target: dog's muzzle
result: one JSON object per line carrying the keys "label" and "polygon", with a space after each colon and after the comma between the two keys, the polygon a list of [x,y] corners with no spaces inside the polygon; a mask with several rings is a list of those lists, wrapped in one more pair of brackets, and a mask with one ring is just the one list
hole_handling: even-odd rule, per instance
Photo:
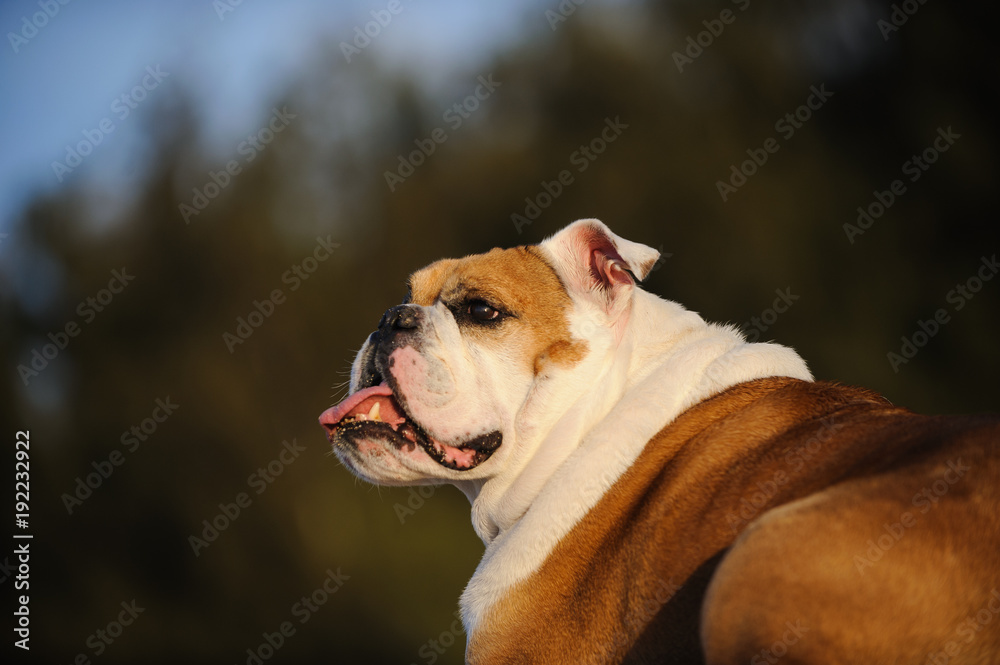
{"label": "dog's muzzle", "polygon": [[474,468],[489,458],[502,443],[502,434],[497,431],[478,436],[459,445],[448,445],[433,439],[406,413],[405,402],[389,370],[391,353],[398,348],[408,346],[420,350],[419,331],[423,322],[423,311],[416,305],[401,305],[390,308],[383,314],[377,330],[371,334],[362,349],[358,363],[356,384],[352,393],[339,404],[325,411],[319,419],[334,447],[358,442],[362,440],[383,440],[396,447],[409,449],[418,444],[431,458],[447,468],[462,470]]}

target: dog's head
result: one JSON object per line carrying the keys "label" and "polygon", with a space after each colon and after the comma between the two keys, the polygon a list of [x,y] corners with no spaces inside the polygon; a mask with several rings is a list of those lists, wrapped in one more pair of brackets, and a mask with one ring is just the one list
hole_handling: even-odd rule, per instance
{"label": "dog's head", "polygon": [[628,322],[635,279],[643,279],[659,256],[654,249],[619,238],[597,220],[580,220],[537,246],[526,246],[436,262],[411,275],[407,300],[387,310],[353,361],[349,396],[319,417],[341,462],[359,476],[374,483],[397,485],[488,479],[518,457],[519,447],[551,425],[603,370],[603,361],[621,339]]}

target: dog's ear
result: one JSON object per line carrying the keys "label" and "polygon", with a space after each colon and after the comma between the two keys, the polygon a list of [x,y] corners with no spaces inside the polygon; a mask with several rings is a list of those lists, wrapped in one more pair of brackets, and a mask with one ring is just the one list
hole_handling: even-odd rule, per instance
{"label": "dog's ear", "polygon": [[595,219],[585,219],[574,222],[540,244],[552,259],[556,270],[569,292],[584,296],[598,301],[612,318],[622,311],[635,282],[646,277],[659,257],[659,252],[652,248],[617,236],[605,224]]}

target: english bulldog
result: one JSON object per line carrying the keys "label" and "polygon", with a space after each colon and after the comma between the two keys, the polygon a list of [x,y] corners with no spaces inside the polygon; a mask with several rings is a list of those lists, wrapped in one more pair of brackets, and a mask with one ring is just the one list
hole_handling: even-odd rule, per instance
{"label": "english bulldog", "polygon": [[771,343],[749,343],[735,327],[707,323],[699,315],[637,287],[659,258],[657,250],[619,237],[598,220],[579,220],[539,244],[435,262],[410,276],[406,301],[388,309],[353,361],[349,396],[319,417],[338,457],[357,477],[382,485],[454,484],[470,499],[473,527],[486,550],[461,599],[468,664],[705,663],[1000,664],[1000,419],[993,417],[931,417],[914,414],[867,390],[813,380],[805,362],[791,349]]}

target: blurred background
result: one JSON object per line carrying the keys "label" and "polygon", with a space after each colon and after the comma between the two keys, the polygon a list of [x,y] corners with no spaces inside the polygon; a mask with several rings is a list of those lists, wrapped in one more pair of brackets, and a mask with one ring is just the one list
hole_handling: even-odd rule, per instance
{"label": "blurred background", "polygon": [[[622,236],[659,248],[665,257],[645,286],[714,320],[741,325],[750,337],[794,346],[820,378],[873,387],[898,404],[931,413],[996,411],[1000,282],[997,272],[998,76],[994,18],[982,3],[851,0],[799,2],[520,0],[501,3],[184,0],[175,2],[1,2],[0,312],[2,434],[12,451],[16,431],[31,430],[31,510],[31,553],[31,662],[206,662],[461,663],[465,637],[455,622],[457,599],[481,555],[464,496],[452,488],[376,488],[354,479],[336,461],[315,419],[343,394],[350,359],[386,308],[401,301],[407,274],[438,258],[539,241],[578,217],[600,217]],[[13,611],[12,553],[4,556],[0,584]]]}

